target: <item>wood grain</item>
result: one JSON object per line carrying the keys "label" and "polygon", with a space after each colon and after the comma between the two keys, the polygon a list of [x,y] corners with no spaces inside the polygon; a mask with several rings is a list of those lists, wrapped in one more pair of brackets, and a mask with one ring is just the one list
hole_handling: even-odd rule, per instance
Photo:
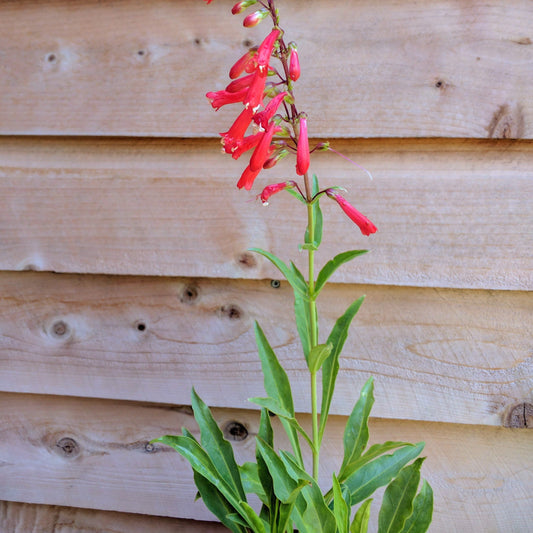
{"label": "wood grain", "polygon": [[[355,137],[430,137],[533,138],[533,53],[531,24],[533,7],[529,0],[474,0],[469,2],[438,0],[422,5],[416,0],[384,0],[377,6],[373,0],[294,0],[280,5],[288,40],[298,41],[303,74],[296,90],[300,109],[310,113],[310,129],[314,136]],[[213,136],[226,129],[236,111],[213,113],[204,96],[207,91],[225,88],[229,66],[247,50],[247,41],[258,43],[269,29],[265,25],[249,31],[241,27],[242,17],[230,17],[231,0],[218,1],[207,7],[199,0],[134,0],[115,2],[85,1],[51,0],[44,2],[0,2],[0,49],[2,68],[0,79],[0,132],[4,134],[58,134],[158,136]]]}
{"label": "wood grain", "polygon": [[[219,154],[216,142],[175,140],[0,138],[0,270],[49,270],[59,272],[196,276],[238,278],[266,278],[280,276],[267,261],[246,251],[251,246],[261,247],[305,267],[305,257],[297,251],[306,223],[305,209],[286,193],[274,197],[267,209],[253,199],[264,185],[293,175],[293,162],[287,162],[260,176],[252,194],[234,188],[244,163]],[[334,153],[317,154],[313,167],[324,187],[338,185],[347,188],[346,197],[373,220],[380,231],[369,238],[363,237],[337,206],[326,198],[322,203],[326,221],[324,243],[318,255],[319,264],[345,249],[370,248],[372,252],[340,270],[334,279],[339,282],[446,287],[529,290],[533,288],[533,212],[530,199],[533,195],[533,145],[529,142],[467,142],[441,141],[337,141],[333,146],[373,171],[374,180]]]}
{"label": "wood grain", "polygon": [[0,531],[7,533],[173,533],[221,533],[229,531],[220,524],[214,522],[187,520],[176,518],[151,516],[76,508],[0,501]]}
{"label": "wood grain", "polygon": [[[195,491],[188,465],[178,454],[165,447],[146,448],[147,440],[165,433],[178,433],[183,424],[196,433],[192,418],[187,410],[169,406],[59,397],[12,394],[1,394],[0,431],[0,498],[8,500],[200,519],[211,519],[200,502],[193,503]],[[371,420],[372,443],[388,440],[426,441],[423,475],[433,486],[435,493],[434,532],[483,531],[525,533],[530,529],[532,497],[530,476],[532,464],[530,431],[526,430],[379,420]],[[252,460],[258,421],[255,413],[247,411],[217,410],[215,416],[222,428],[230,421],[238,421],[247,428],[250,437],[233,443],[238,462]],[[340,462],[344,417],[333,417],[320,467],[322,484],[329,484],[329,472]],[[68,449],[63,446],[64,439],[72,439],[76,445]]]}
{"label": "wood grain", "polygon": [[[275,290],[269,282],[256,282],[176,278],[153,278],[59,275],[26,272],[0,274],[0,390],[189,404],[193,384],[210,405],[251,408],[246,398],[263,394],[263,384],[253,330],[253,321],[258,320],[289,374],[295,390],[296,409],[308,412],[308,380],[292,313],[292,292],[286,284]],[[320,335],[324,342],[337,317],[356,299],[366,293],[366,302],[354,321],[343,354],[332,413],[349,414],[358,390],[370,375],[377,377],[375,416],[474,424],[503,425],[514,405],[529,401],[533,376],[532,340],[533,309],[529,293],[381,287],[353,285],[330,285],[319,297]]]}

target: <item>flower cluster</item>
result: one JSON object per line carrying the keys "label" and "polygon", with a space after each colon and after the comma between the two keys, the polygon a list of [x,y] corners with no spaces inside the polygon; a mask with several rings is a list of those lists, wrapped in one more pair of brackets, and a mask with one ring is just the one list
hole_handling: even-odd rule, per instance
{"label": "flower cluster", "polygon": [[[308,136],[307,115],[297,111],[292,84],[299,79],[301,74],[300,63],[296,44],[292,42],[287,45],[283,38],[283,31],[279,26],[278,14],[270,2],[266,3],[255,0],[241,0],[232,7],[232,14],[239,14],[251,6],[258,3],[263,7],[246,16],[242,22],[245,27],[255,26],[268,17],[272,18],[273,28],[260,45],[249,49],[229,70],[230,83],[223,90],[207,92],[206,96],[211,102],[212,107],[217,110],[226,105],[241,104],[243,108],[227,131],[220,133],[223,151],[237,159],[247,152],[253,150],[248,163],[237,183],[237,187],[250,190],[262,169],[272,168],[279,161],[291,153],[296,157],[296,175],[303,177],[304,191],[292,180],[268,186],[259,196],[265,205],[271,195],[288,188],[296,190],[301,200],[309,205],[322,195],[334,199],[351,220],[358,226],[365,236],[377,231],[375,225],[346,201],[339,193],[337,188],[329,188],[312,195],[308,177],[310,154],[316,150],[329,149],[328,143],[317,145],[310,151]],[[278,68],[270,63],[273,58],[278,60]],[[213,0],[204,0],[209,4]]]}

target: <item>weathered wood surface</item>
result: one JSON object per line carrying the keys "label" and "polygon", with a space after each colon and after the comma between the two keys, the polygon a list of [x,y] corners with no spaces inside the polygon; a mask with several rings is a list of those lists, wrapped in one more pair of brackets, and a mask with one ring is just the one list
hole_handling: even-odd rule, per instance
{"label": "weathered wood surface", "polygon": [[[188,465],[178,454],[163,446],[146,447],[148,440],[161,434],[178,433],[183,424],[195,432],[191,415],[185,410],[162,405],[2,393],[0,397],[0,499],[18,501],[200,519],[211,519],[201,502],[193,503],[195,491]],[[436,505],[433,532],[489,531],[523,533],[530,531],[533,500],[531,488],[531,434],[527,430],[380,420],[371,420],[372,443],[387,440],[426,441],[424,475],[434,488]],[[247,428],[249,438],[233,443],[238,462],[252,459],[258,422],[256,414],[249,411],[219,410],[214,414],[223,429],[230,422],[239,422]],[[337,467],[342,456],[341,448],[344,417],[333,417],[331,431],[325,441],[321,475],[324,486],[329,484],[331,469]]]}
{"label": "weathered wood surface", "polygon": [[31,504],[15,502],[0,501],[0,532],[5,533],[179,533],[227,533],[227,529],[220,524],[214,522],[187,520],[176,518],[151,516],[76,508]]}
{"label": "weathered wood surface", "polygon": [[[310,130],[317,136],[356,137],[418,137],[533,138],[533,57],[532,34],[533,6],[529,0],[473,0],[469,2],[437,0],[421,5],[417,0],[383,0],[378,5],[372,0],[332,0],[327,2],[296,0],[282,4],[283,20],[289,39],[299,42],[303,75],[297,89],[300,108],[310,113]],[[258,42],[269,30],[264,24],[251,31],[241,27],[242,17],[230,17],[233,0],[220,0],[207,7],[200,0],[133,0],[118,2],[85,1],[51,0],[44,2],[0,2],[0,132],[4,134],[53,134],[203,136],[224,131],[235,112],[222,110],[215,118],[204,96],[207,91],[225,88],[229,66],[247,49],[247,41]]]}
{"label": "weathered wood surface", "polygon": [[[251,408],[246,398],[259,395],[263,387],[252,322],[258,320],[289,374],[295,388],[296,409],[308,411],[308,381],[292,314],[292,292],[286,284],[274,290],[269,282],[171,278],[148,278],[3,272],[0,276],[0,390],[189,404],[193,384],[211,406]],[[334,323],[353,300],[366,293],[366,301],[353,324],[343,355],[337,390],[332,407],[334,413],[349,414],[357,391],[370,374],[376,377],[377,398],[374,416],[478,424],[500,425],[514,404],[529,401],[533,373],[532,340],[533,310],[530,293],[381,287],[353,285],[331,285],[325,289],[318,301],[321,318],[321,337],[326,338]]]}
{"label": "weathered wood surface", "polygon": [[[214,141],[80,139],[44,138],[0,138],[0,268],[8,271],[29,269],[74,272],[252,278],[276,277],[280,275],[266,260],[245,251],[255,245],[303,265],[305,258],[296,250],[303,238],[306,210],[285,193],[274,197],[267,209],[253,199],[262,186],[291,176],[293,163],[288,162],[260,176],[252,194],[234,187],[245,163],[220,154]],[[338,141],[335,147],[373,171],[374,180],[334,153],[317,154],[313,168],[325,186],[340,185],[349,189],[345,196],[377,224],[379,232],[369,238],[363,237],[332,200],[322,201],[326,221],[324,243],[317,260],[324,261],[346,249],[369,247],[373,252],[340,269],[334,279],[339,282],[497,289],[533,289],[533,169],[532,142],[370,141]]]}

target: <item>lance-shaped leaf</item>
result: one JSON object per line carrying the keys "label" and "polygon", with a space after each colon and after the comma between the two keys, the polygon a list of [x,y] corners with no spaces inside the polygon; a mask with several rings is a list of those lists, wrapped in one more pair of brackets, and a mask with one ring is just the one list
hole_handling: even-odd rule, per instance
{"label": "lance-shaped leaf", "polygon": [[333,510],[337,526],[337,533],[349,533],[350,503],[351,499],[349,493],[347,494],[348,502],[347,502],[343,493],[342,488],[335,474],[333,474],[332,488],[333,492]]}
{"label": "lance-shaped leaf", "polygon": [[384,493],[383,500],[378,519],[378,533],[396,533],[401,531],[407,519],[411,514],[413,510],[413,502],[416,495],[420,478],[420,469],[424,458],[418,458],[415,462],[403,468],[394,480],[389,483]]}
{"label": "lance-shaped leaf", "polygon": [[342,252],[326,263],[319,273],[315,285],[314,296],[317,296],[333,273],[343,264],[355,258],[368,252],[368,250],[352,250],[350,251]]}
{"label": "lance-shaped leaf", "polygon": [[251,526],[253,533],[267,533],[267,529],[261,519],[256,513],[252,507],[245,501],[241,501],[240,504],[241,514],[245,515],[247,523]]}
{"label": "lance-shaped leaf", "polygon": [[210,482],[205,478],[193,470],[194,481],[199,493],[207,508],[228,528],[235,533],[245,533],[247,529],[247,524],[241,525],[228,517],[236,512],[235,510],[219,490]]}
{"label": "lance-shaped leaf", "polygon": [[192,391],[192,405],[195,419],[199,426],[201,434],[201,443],[220,475],[230,486],[233,489],[235,496],[242,500],[246,501],[246,497],[242,484],[240,476],[239,469],[234,457],[233,449],[229,442],[223,438],[223,434],[213,417],[207,405],[203,402],[194,389]]}
{"label": "lance-shaped leaf", "polygon": [[350,527],[350,533],[367,533],[369,523],[372,498],[365,501],[360,507],[355,514],[354,518]]}
{"label": "lance-shaped leaf", "polygon": [[[275,496],[273,490],[273,483],[272,478],[266,464],[263,459],[257,447],[255,453],[257,465],[257,472],[259,480],[265,495],[264,504],[268,509],[268,514],[264,508],[263,513],[268,515],[269,519],[271,513],[274,509]],[[274,435],[268,411],[264,407],[261,411],[260,423],[259,427],[258,436],[260,438],[270,446],[273,447],[274,439]]]}
{"label": "lance-shaped leaf", "polygon": [[330,344],[332,348],[331,354],[325,361],[322,367],[322,393],[321,412],[319,434],[319,440],[321,440],[324,432],[334,391],[336,379],[339,369],[339,357],[347,337],[350,324],[364,301],[364,296],[351,304],[346,311],[336,322],[327,340],[326,344]]}
{"label": "lance-shaped leaf", "polygon": [[340,475],[342,478],[343,471],[347,468],[359,458],[367,445],[369,436],[368,423],[368,419],[374,402],[373,391],[373,378],[369,378],[361,390],[360,397],[353,409],[349,417],[345,428],[343,440],[344,446],[344,456],[342,465],[340,469]]}
{"label": "lance-shaped leaf", "polygon": [[413,511],[406,521],[401,533],[425,533],[431,524],[433,511],[433,492],[431,486],[424,480],[420,491],[415,498],[413,505]]}
{"label": "lance-shaped leaf", "polygon": [[245,462],[244,464],[239,466],[239,470],[244,490],[246,494],[256,494],[263,503],[265,503],[266,495],[262,485],[260,481],[257,463]]}
{"label": "lance-shaped leaf", "polygon": [[[294,417],[294,408],[290,383],[286,373],[280,364],[274,352],[260,327],[256,321],[255,326],[256,340],[264,378],[264,386],[268,396],[274,399],[284,411],[288,412],[293,419]],[[291,443],[293,450],[301,464],[303,464],[303,459],[296,429],[289,423],[285,419],[281,419],[282,423]]]}
{"label": "lance-shaped leaf", "polygon": [[288,266],[279,258],[273,254],[259,248],[251,248],[248,250],[258,253],[271,261],[280,271],[295,291],[306,297],[308,296],[308,288],[304,279],[298,276],[293,267]]}
{"label": "lance-shaped leaf", "polygon": [[295,318],[297,329],[302,346],[302,350],[307,363],[308,362],[312,344],[311,333],[311,327],[310,306],[308,298],[295,291],[294,294],[294,302]]}
{"label": "lance-shaped leaf", "polygon": [[284,504],[292,504],[303,487],[308,484],[307,480],[298,479],[296,480],[290,476],[283,462],[273,449],[273,448],[258,437],[256,439],[258,450],[266,464],[272,478],[274,491],[277,498]]}
{"label": "lance-shaped leaf", "polygon": [[400,471],[406,464],[417,457],[423,449],[425,443],[419,443],[400,448],[390,455],[383,455],[357,469],[343,481],[346,486],[350,491],[351,495],[351,502],[352,506],[369,497],[374,491],[380,487],[388,484]]}

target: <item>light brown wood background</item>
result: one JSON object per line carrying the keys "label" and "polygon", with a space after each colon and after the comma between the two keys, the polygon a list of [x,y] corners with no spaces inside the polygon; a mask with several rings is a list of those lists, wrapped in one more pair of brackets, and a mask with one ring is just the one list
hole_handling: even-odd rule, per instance
{"label": "light brown wood background", "polygon": [[[298,411],[307,415],[307,384],[291,314],[291,290],[283,283],[276,289],[269,282],[280,275],[247,248],[258,246],[301,264],[298,247],[303,235],[303,214],[282,194],[265,209],[254,198],[265,184],[292,176],[292,161],[262,174],[251,194],[234,188],[244,164],[219,154],[217,132],[226,130],[236,110],[211,111],[204,92],[223,88],[231,62],[267,31],[262,27],[246,31],[229,12],[233,1],[216,0],[208,7],[200,0],[0,1],[0,505],[0,533],[222,531],[195,496],[190,468],[175,452],[146,445],[155,436],[195,427],[188,405],[191,385],[213,406],[222,428],[239,421],[249,436],[233,444],[240,462],[252,458],[258,416],[246,399],[263,393],[252,329],[254,319],[260,321],[291,377]],[[319,300],[323,335],[351,301],[365,293],[366,301],[354,323],[344,353],[321,476],[326,482],[340,459],[343,423],[362,384],[372,374],[376,381],[376,401],[371,428],[373,441],[396,439],[426,442],[424,473],[435,489],[434,532],[529,533],[533,518],[533,364],[533,4],[528,0],[461,1],[279,0],[286,31],[298,43],[303,73],[296,90],[314,139],[329,139],[334,147],[370,170],[374,179],[333,153],[317,154],[311,164],[324,185],[343,185],[348,198],[378,225],[378,234],[362,238],[334,203],[322,202],[327,224],[319,262],[345,249],[370,248],[371,252],[339,270]]]}

